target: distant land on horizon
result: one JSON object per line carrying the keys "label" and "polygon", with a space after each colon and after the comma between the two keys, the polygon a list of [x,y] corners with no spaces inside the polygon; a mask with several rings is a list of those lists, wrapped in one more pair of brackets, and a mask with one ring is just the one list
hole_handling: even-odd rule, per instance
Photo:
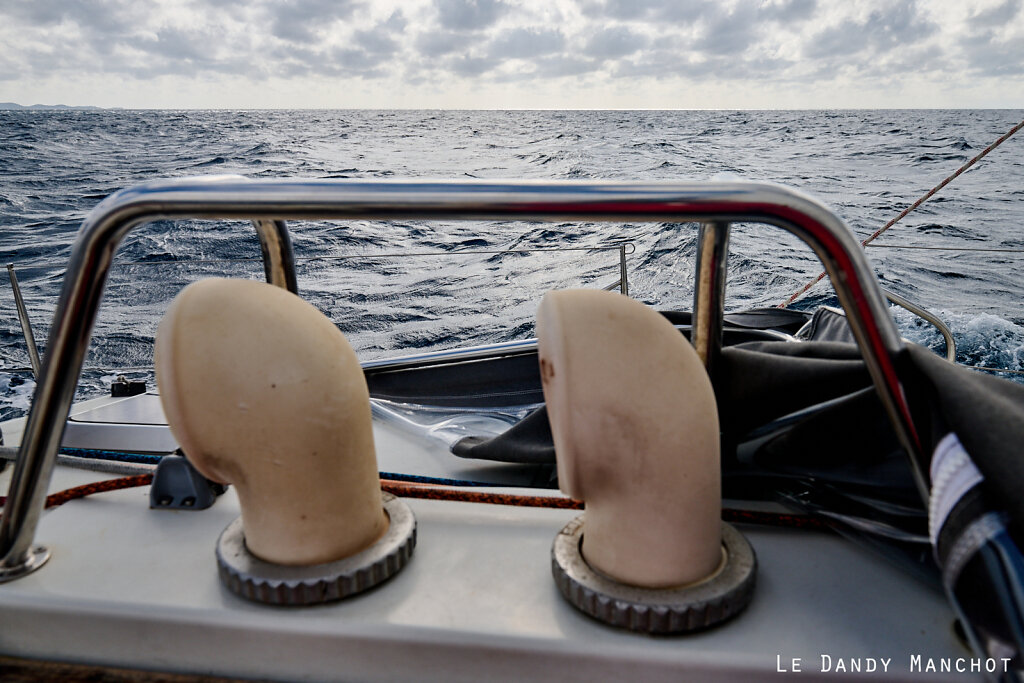
{"label": "distant land on horizon", "polygon": [[105,108],[94,106],[73,106],[61,104],[51,105],[38,104],[28,105],[23,105],[11,102],[0,102],[0,110],[21,110],[25,109],[32,110],[100,110]]}

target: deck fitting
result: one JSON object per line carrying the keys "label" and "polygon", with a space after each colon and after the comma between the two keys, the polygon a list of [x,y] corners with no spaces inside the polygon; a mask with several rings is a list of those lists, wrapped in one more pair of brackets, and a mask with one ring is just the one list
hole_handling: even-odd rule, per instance
{"label": "deck fitting", "polygon": [[284,606],[314,605],[343,599],[365,591],[385,581],[400,571],[410,561],[416,542],[416,521],[412,511],[404,501],[388,493],[383,493],[384,509],[389,519],[388,530],[373,545],[354,555],[337,561],[306,566],[288,566],[264,561],[252,554],[246,547],[241,517],[235,520],[221,533],[216,552],[221,581],[234,593],[251,601]]}
{"label": "deck fitting", "polygon": [[594,570],[586,561],[581,552],[585,516],[579,516],[566,525],[556,537],[552,547],[552,572],[559,590],[572,605],[589,616],[610,625],[634,631],[656,634],[682,633],[703,630],[737,615],[748,605],[753,595],[756,577],[756,555],[744,536],[729,524],[722,523],[723,566],[708,578],[696,583],[678,587],[648,588],[625,584]]}

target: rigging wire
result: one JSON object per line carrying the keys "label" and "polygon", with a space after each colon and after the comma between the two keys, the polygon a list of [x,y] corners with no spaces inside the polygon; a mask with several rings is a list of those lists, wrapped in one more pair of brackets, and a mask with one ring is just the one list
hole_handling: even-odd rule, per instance
{"label": "rigging wire", "polygon": [[[896,223],[918,207],[944,187],[1024,127],[1024,120],[1023,120],[969,161],[963,165],[894,218],[860,243],[864,248],[888,230]],[[785,301],[777,305],[778,308],[784,308],[796,301],[827,275],[823,270],[818,276],[796,291]]]}
{"label": "rigging wire", "polygon": [[912,245],[881,244],[864,245],[874,248],[921,250],[965,252],[1003,253],[1024,254],[1024,249],[1020,248],[991,248],[948,246]]}

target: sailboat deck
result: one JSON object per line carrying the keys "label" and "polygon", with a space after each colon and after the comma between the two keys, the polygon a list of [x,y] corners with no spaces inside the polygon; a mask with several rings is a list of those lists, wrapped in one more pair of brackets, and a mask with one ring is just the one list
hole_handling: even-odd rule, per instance
{"label": "sailboat deck", "polygon": [[[219,534],[240,512],[232,489],[205,511],[150,510],[147,487],[92,495],[46,512],[36,538],[52,550],[52,559],[41,570],[0,588],[0,654],[22,657],[104,664],[154,670],[286,680],[638,680],[746,680],[794,670],[794,658],[806,680],[857,665],[896,680],[922,676],[912,663],[972,657],[953,632],[954,616],[941,593],[900,572],[878,556],[831,533],[741,525],[757,554],[759,566],[755,596],[749,608],[735,619],[711,630],[686,636],[650,637],[609,628],[579,613],[562,599],[550,575],[550,547],[556,533],[578,512],[427,500],[408,500],[418,522],[418,543],[411,563],[393,579],[367,593],[341,602],[312,608],[284,608],[251,604],[229,592],[218,580],[214,549]],[[422,463],[454,458],[389,426],[374,425],[380,469],[398,471],[412,460]],[[58,465],[51,486],[53,491],[112,476]]]}

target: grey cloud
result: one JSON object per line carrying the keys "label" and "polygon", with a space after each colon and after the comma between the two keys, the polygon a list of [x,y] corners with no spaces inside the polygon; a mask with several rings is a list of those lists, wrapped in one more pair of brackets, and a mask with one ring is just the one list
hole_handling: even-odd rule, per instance
{"label": "grey cloud", "polygon": [[414,44],[418,52],[428,57],[434,58],[439,57],[459,51],[463,51],[468,47],[481,40],[481,35],[463,34],[451,32],[431,32],[429,33],[421,33],[415,40]]}
{"label": "grey cloud", "polygon": [[620,26],[605,29],[592,36],[585,46],[583,51],[586,55],[603,59],[613,59],[623,57],[635,53],[645,45],[647,39],[624,26]]}
{"label": "grey cloud", "polygon": [[[720,18],[725,14],[721,3],[708,0],[588,0],[581,5],[584,15],[597,20],[615,19],[622,21],[638,21],[663,23],[694,24],[700,21],[713,21]],[[743,2],[737,3],[731,13],[754,17],[759,21],[774,21],[794,23],[804,21],[814,16],[817,6],[817,0],[777,0],[767,3]]]}
{"label": "grey cloud", "polygon": [[1003,25],[1015,18],[1020,11],[1022,6],[1021,0],[1006,0],[1001,4],[996,6],[971,15],[967,22],[974,28],[984,28]]}
{"label": "grey cloud", "polygon": [[1024,43],[1018,39],[998,40],[994,29],[1006,24],[1016,17],[1021,11],[1021,0],[1007,0],[1001,4],[970,16],[968,22],[972,30],[960,39],[959,43],[969,67],[974,74],[999,77],[1010,76],[1018,76],[1024,73]]}
{"label": "grey cloud", "polygon": [[652,52],[674,52],[682,47],[682,42],[677,36],[671,35],[663,35],[653,39],[648,46]]}
{"label": "grey cloud", "polygon": [[815,15],[817,8],[817,0],[780,0],[782,1],[760,7],[760,13],[763,18],[784,23],[795,23],[809,20]]}
{"label": "grey cloud", "polygon": [[595,18],[609,18],[621,20],[638,20],[646,18],[650,14],[658,10],[663,4],[656,0],[600,0],[583,3],[582,8],[585,15]]}
{"label": "grey cloud", "polygon": [[591,0],[581,5],[585,15],[597,19],[616,19],[626,21],[650,21],[693,22],[709,11],[713,11],[716,6],[713,2],[702,0]]}
{"label": "grey cloud", "polygon": [[303,77],[311,75],[313,71],[309,64],[300,62],[287,62],[278,64],[275,73],[280,76],[286,78],[293,77]]}
{"label": "grey cloud", "polygon": [[351,43],[369,55],[373,55],[378,59],[385,56],[390,56],[400,51],[400,44],[394,36],[399,35],[404,31],[407,22],[399,9],[386,20],[369,29],[358,30],[353,33]]}
{"label": "grey cloud", "polygon": [[836,26],[828,28],[815,35],[809,43],[804,46],[804,53],[811,58],[821,57],[832,57],[843,56],[858,52],[866,47],[865,41],[861,39],[862,28],[850,21],[845,21]]}
{"label": "grey cloud", "polygon": [[723,12],[709,21],[706,31],[702,37],[696,42],[695,46],[699,50],[714,54],[740,54],[756,39],[756,30],[759,25],[759,18],[756,9],[750,4],[739,4],[729,13]]}
{"label": "grey cloud", "polygon": [[927,38],[938,30],[937,24],[919,14],[914,0],[906,0],[888,8],[886,13],[878,12],[872,13],[867,21],[866,28],[872,41],[876,46],[886,49],[891,49],[899,46],[912,44]]}
{"label": "grey cloud", "polygon": [[315,72],[315,67],[324,63],[325,59],[320,51],[301,46],[290,44],[286,44],[272,49],[270,53],[275,72],[284,76],[302,76]]}
{"label": "grey cloud", "polygon": [[88,33],[106,35],[130,32],[136,27],[140,18],[140,8],[127,0],[34,0],[30,2],[11,3],[3,10],[11,16],[26,21],[32,25],[54,25],[67,21],[75,24]]}
{"label": "grey cloud", "polygon": [[[123,59],[111,57],[105,61],[104,68],[108,71],[126,73],[142,78],[171,74],[196,75],[202,73],[216,73],[247,76],[259,78],[265,75],[257,64],[246,55],[244,45],[234,49],[224,43],[224,38],[214,28],[188,29],[169,27],[157,32],[156,38],[125,40],[124,45],[147,52],[149,59],[126,63]],[[211,45],[216,45],[221,49],[212,49]]]}
{"label": "grey cloud", "polygon": [[550,29],[519,28],[503,33],[492,42],[488,51],[490,56],[496,58],[521,58],[539,57],[561,51],[565,45],[565,38],[560,31]]}
{"label": "grey cloud", "polygon": [[170,27],[157,31],[156,40],[132,41],[135,46],[141,48],[150,53],[170,58],[179,63],[187,61],[206,62],[210,60],[210,46],[212,35]]}
{"label": "grey cloud", "polygon": [[210,60],[198,63],[192,61],[176,62],[168,60],[122,67],[111,67],[109,71],[126,73],[141,79],[146,79],[164,75],[193,75],[214,73],[258,79],[264,78],[267,74],[260,68],[255,66],[248,59],[236,58],[227,60]]}
{"label": "grey cloud", "polygon": [[699,1],[695,2],[669,2],[664,3],[657,11],[652,13],[650,19],[659,22],[683,24],[692,24],[710,15],[714,15],[720,8],[720,3]]}
{"label": "grey cloud", "polygon": [[992,31],[984,31],[972,35],[963,39],[960,44],[968,60],[968,64],[973,72],[986,76],[1018,76],[1024,73],[1024,41],[996,41]]}
{"label": "grey cloud", "polygon": [[815,0],[780,0],[769,4],[738,3],[730,9],[726,9],[719,5],[705,7],[702,11],[703,30],[700,36],[693,45],[698,51],[711,55],[737,55],[758,42],[766,24],[772,22],[793,24],[808,20],[814,15],[817,5]]}
{"label": "grey cloud", "polygon": [[368,53],[378,55],[391,55],[399,50],[399,43],[391,36],[386,28],[377,27],[373,29],[355,31],[352,38],[352,43]]}
{"label": "grey cloud", "polygon": [[[33,33],[47,39],[48,27],[60,24],[74,25],[81,33],[83,38],[73,46],[57,45],[55,50],[30,50],[24,56],[34,74],[86,72],[122,74],[142,78],[168,74],[193,74],[211,72],[238,75],[260,75],[260,69],[247,54],[249,47],[247,43],[232,50],[220,49],[229,38],[220,29],[215,12],[209,12],[204,26],[193,28],[182,28],[171,25],[155,26],[144,5],[124,0],[37,0],[18,4],[0,11],[15,21],[27,21]],[[144,59],[125,60],[124,50],[144,52]]]}
{"label": "grey cloud", "polygon": [[466,56],[450,60],[448,64],[453,71],[458,75],[466,77],[473,77],[481,75],[493,69],[500,64],[500,60],[490,57]]}
{"label": "grey cloud", "polygon": [[0,81],[17,80],[23,76],[21,64],[17,64],[8,56],[0,53]]}
{"label": "grey cloud", "polygon": [[204,62],[196,62],[192,60],[181,60],[177,61],[165,59],[141,62],[109,64],[106,68],[106,73],[118,73],[141,79],[150,79],[158,76],[175,75],[193,76],[213,73],[237,76],[243,76],[256,79],[262,79],[266,74],[247,60],[241,59],[221,60],[212,60]]}
{"label": "grey cloud", "polygon": [[660,77],[682,75],[689,69],[689,65],[678,53],[668,50],[655,50],[638,59],[626,60],[618,64],[612,75],[618,78],[653,77]]}
{"label": "grey cloud", "polygon": [[355,30],[350,39],[344,47],[336,48],[329,53],[330,57],[324,68],[327,73],[343,75],[356,75],[365,78],[375,78],[384,76],[388,71],[387,67],[397,53],[401,51],[401,45],[396,36],[401,34],[407,25],[404,16],[400,10],[395,12],[386,20],[368,29]]}
{"label": "grey cloud", "polygon": [[34,25],[51,25],[60,23],[63,19],[77,10],[80,5],[62,2],[61,0],[39,0],[35,2],[25,2],[5,3],[3,13],[8,17],[27,22]]}
{"label": "grey cloud", "polygon": [[[158,75],[173,74],[193,75],[212,72],[235,75],[261,76],[260,70],[246,54],[246,45],[237,49],[211,49],[211,45],[223,48],[225,39],[212,30],[165,27],[154,34],[107,36],[102,40],[95,36],[90,40],[75,45],[73,49],[47,49],[42,46],[26,48],[20,55],[26,71],[35,75],[95,73],[117,74],[140,78],[151,78]],[[125,51],[141,53],[141,57],[125,59]]]}
{"label": "grey cloud", "polygon": [[29,72],[35,74],[46,74],[67,69],[86,66],[95,59],[93,54],[84,54],[72,55],[64,51],[49,51],[37,46],[33,46],[21,52],[19,56],[23,58]]}
{"label": "grey cloud", "polygon": [[346,48],[342,48],[332,51],[332,56],[334,63],[349,71],[366,71],[371,70],[379,66],[382,60],[377,56],[361,50]]}
{"label": "grey cloud", "polygon": [[390,59],[389,55],[369,53],[365,50],[351,47],[339,47],[327,50],[288,45],[276,49],[271,52],[274,73],[283,76],[303,76],[314,74],[329,76],[354,76],[364,78],[375,78],[385,75],[385,67]]}
{"label": "grey cloud", "polygon": [[865,65],[860,72],[860,76],[875,79],[879,83],[883,83],[888,79],[899,79],[902,75],[911,74],[918,76],[926,73],[947,72],[950,67],[949,59],[944,50],[936,45],[924,45],[901,50],[893,54],[891,58],[884,61]]}
{"label": "grey cloud", "polygon": [[588,60],[562,54],[543,57],[531,63],[532,69],[526,68],[499,74],[494,80],[501,82],[510,82],[527,80],[539,78],[543,79],[580,76],[600,69],[602,63],[598,60]]}
{"label": "grey cloud", "polygon": [[307,42],[316,42],[315,31],[336,20],[342,20],[350,18],[361,4],[353,0],[304,0],[300,3],[289,0],[276,0],[264,6],[270,15],[272,34],[279,38],[300,43]]}
{"label": "grey cloud", "polygon": [[640,58],[621,62],[614,71],[613,76],[621,78],[650,77],[658,78],[683,77],[699,81],[713,79],[721,80],[728,79],[749,80],[783,72],[792,66],[792,61],[774,58],[757,57],[745,59],[728,56],[716,56],[698,61],[672,51],[661,50],[647,54]]}
{"label": "grey cloud", "polygon": [[495,23],[510,8],[500,0],[437,0],[437,8],[441,25],[445,29],[461,31],[469,31],[483,29]]}
{"label": "grey cloud", "polygon": [[553,77],[576,76],[595,71],[600,68],[600,60],[589,60],[573,56],[563,55],[555,55],[539,59],[536,64],[536,74],[543,77]]}
{"label": "grey cloud", "polygon": [[401,9],[397,9],[392,14],[382,25],[394,33],[403,33],[408,23]]}
{"label": "grey cloud", "polygon": [[806,46],[804,52],[809,57],[838,57],[857,53],[869,47],[874,48],[876,53],[888,51],[898,46],[914,44],[933,34],[938,28],[935,23],[919,15],[914,0],[902,0],[886,7],[885,11],[873,11],[864,22],[846,20],[817,34]]}
{"label": "grey cloud", "polygon": [[785,73],[794,65],[793,61],[780,58],[757,56],[747,59],[736,60],[738,59],[719,58],[712,61],[712,69],[704,74],[710,77],[717,78],[745,80],[760,79]]}

